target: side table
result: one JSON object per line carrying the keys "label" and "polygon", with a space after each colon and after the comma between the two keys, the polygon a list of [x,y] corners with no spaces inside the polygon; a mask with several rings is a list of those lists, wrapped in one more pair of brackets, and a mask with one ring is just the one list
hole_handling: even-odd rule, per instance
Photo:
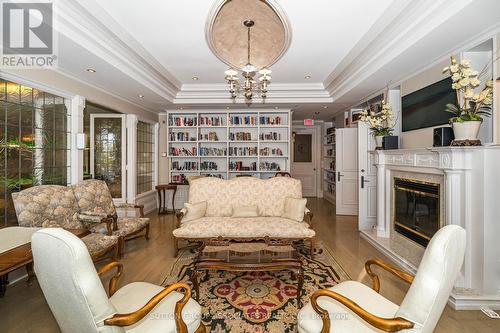
{"label": "side table", "polygon": [[[159,203],[158,212],[158,214],[162,214],[175,213],[175,208],[174,204],[175,200],[175,196],[177,191],[177,185],[175,184],[168,184],[164,185],[158,185],[154,188],[157,190]],[[169,190],[173,191],[171,203],[172,203],[172,209],[171,211],[167,209],[166,198],[166,191],[170,191]]]}

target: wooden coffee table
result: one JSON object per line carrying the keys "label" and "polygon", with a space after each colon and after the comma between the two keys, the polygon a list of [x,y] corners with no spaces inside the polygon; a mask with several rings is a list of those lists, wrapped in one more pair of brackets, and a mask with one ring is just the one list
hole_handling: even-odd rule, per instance
{"label": "wooden coffee table", "polygon": [[292,277],[297,278],[297,299],[299,308],[304,277],[304,273],[300,256],[294,246],[290,243],[250,242],[218,241],[207,241],[202,245],[194,262],[194,266],[192,280],[196,298],[199,301],[199,281],[200,273],[215,270],[238,272],[259,271],[279,271],[288,270],[292,272]]}
{"label": "wooden coffee table", "polygon": [[[6,286],[9,284],[8,277],[9,273],[25,265],[28,276],[27,282],[29,283],[34,276],[33,267],[33,257],[32,257],[30,237],[29,237],[22,240],[20,245],[3,252],[0,252],[0,297],[4,296],[6,290]],[[91,233],[85,229],[66,229],[81,238]],[[20,230],[25,229],[31,232],[29,236],[33,233],[32,229],[38,230],[38,228],[20,228]],[[8,228],[2,228],[0,232],[6,232]],[[16,229],[20,227],[12,227]]]}

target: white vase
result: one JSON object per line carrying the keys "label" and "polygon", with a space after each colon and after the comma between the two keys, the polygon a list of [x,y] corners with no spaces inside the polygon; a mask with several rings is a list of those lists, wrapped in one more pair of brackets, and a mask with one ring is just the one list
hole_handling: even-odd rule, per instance
{"label": "white vase", "polygon": [[482,121],[465,121],[461,123],[459,122],[453,122],[452,125],[454,133],[455,140],[477,140],[477,139]]}
{"label": "white vase", "polygon": [[384,136],[375,136],[376,143],[376,147],[379,148],[381,148],[382,147],[383,139]]}

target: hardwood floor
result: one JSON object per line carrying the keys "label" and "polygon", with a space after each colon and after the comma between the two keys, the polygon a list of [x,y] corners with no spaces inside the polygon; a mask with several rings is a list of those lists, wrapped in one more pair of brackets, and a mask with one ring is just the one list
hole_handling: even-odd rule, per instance
{"label": "hardwood floor", "polygon": [[[319,239],[328,245],[336,254],[336,258],[352,279],[361,280],[368,284],[368,280],[364,271],[364,262],[371,258],[379,258],[387,260],[384,256],[358,235],[357,229],[357,221],[355,217],[335,216],[334,206],[321,199],[309,199],[308,206],[315,215],[313,221]],[[159,284],[166,275],[173,260],[172,234],[174,219],[173,215],[163,215],[158,217],[154,212],[151,216],[151,229],[149,242],[142,238],[127,242],[125,256],[122,260],[124,267],[124,273],[120,281],[120,285],[135,281],[146,281]],[[10,285],[4,298],[0,299],[0,332],[59,332],[58,327],[43,297],[42,292],[35,281],[30,287],[23,281]],[[441,333],[466,332],[476,333],[500,332],[500,320],[489,319],[478,311],[455,311],[447,306],[435,332]],[[381,272],[381,293],[399,305],[409,286],[391,276]]]}

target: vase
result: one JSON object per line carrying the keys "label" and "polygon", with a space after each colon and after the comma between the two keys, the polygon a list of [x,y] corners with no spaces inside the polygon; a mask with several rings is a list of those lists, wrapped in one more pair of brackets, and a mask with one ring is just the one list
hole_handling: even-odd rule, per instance
{"label": "vase", "polygon": [[482,121],[465,121],[463,122],[453,122],[452,124],[455,140],[468,140],[472,141],[477,140],[480,128]]}
{"label": "vase", "polygon": [[376,143],[376,147],[379,148],[383,147],[382,146],[384,136],[375,136]]}

